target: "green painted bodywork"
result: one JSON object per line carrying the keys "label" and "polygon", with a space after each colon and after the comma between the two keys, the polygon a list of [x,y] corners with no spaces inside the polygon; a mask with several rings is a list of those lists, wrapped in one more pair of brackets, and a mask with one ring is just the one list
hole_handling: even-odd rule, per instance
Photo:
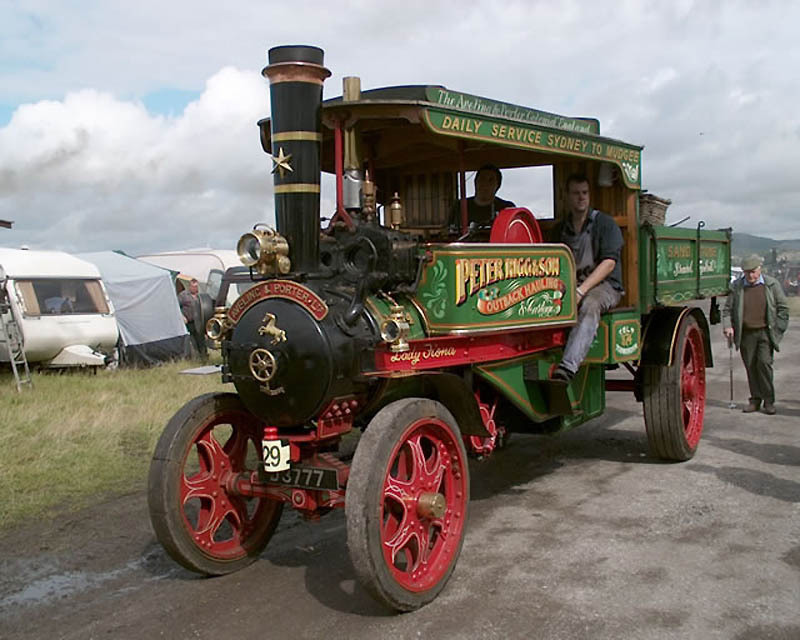
{"label": "green painted bodywork", "polygon": [[556,415],[560,416],[560,430],[567,430],[603,413],[605,406],[605,372],[603,366],[584,364],[579,370],[572,382],[566,386],[549,381],[549,371],[561,358],[561,349],[550,352],[483,365],[474,366],[474,371],[492,385],[524,414],[534,422],[541,423]]}
{"label": "green painted bodywork", "polygon": [[427,329],[431,335],[445,335],[455,333],[472,333],[544,326],[552,327],[573,325],[576,317],[575,270],[572,254],[566,246],[558,244],[525,245],[466,243],[462,244],[430,245],[426,248],[432,258],[426,265],[414,298],[415,305],[424,316]]}
{"label": "green painted bodywork", "polygon": [[587,355],[586,362],[595,363],[615,364],[638,360],[641,350],[641,317],[637,310],[615,310],[602,316],[600,325],[596,336]]}
{"label": "green painted bodywork", "polygon": [[416,306],[404,296],[395,296],[391,301],[384,296],[374,295],[366,297],[365,306],[370,312],[379,324],[391,314],[390,308],[395,302],[404,308],[409,327],[409,333],[406,340],[417,340],[426,338],[428,335],[425,331],[424,323],[423,319]]}
{"label": "green painted bodywork", "polygon": [[642,312],[648,312],[653,306],[678,304],[693,300],[726,295],[729,287],[731,259],[729,230],[712,231],[659,226],[643,225],[639,234],[640,270],[640,301]]}
{"label": "green painted bodywork", "polygon": [[[475,169],[487,160],[502,168],[551,164],[566,172],[570,164],[581,165],[607,162],[616,165],[622,186],[620,197],[634,198],[642,183],[641,146],[601,136],[598,120],[565,116],[449,90],[442,86],[419,85],[365,90],[356,101],[337,98],[323,102],[323,150],[333,148],[333,130],[343,122],[366,136],[372,135],[376,151],[375,164],[381,171],[402,177],[418,166],[421,174],[455,171],[459,152],[463,168]],[[655,317],[654,309],[727,293],[730,269],[730,232],[645,225],[623,229],[629,239],[633,230],[638,236],[638,296],[626,301],[631,306],[605,314],[586,361],[570,385],[565,386],[549,381],[549,370],[561,359],[561,348],[522,357],[471,366],[474,374],[492,385],[533,421],[549,430],[557,415],[562,431],[603,413],[605,406],[605,366],[638,362],[644,352],[642,323]],[[408,341],[458,334],[473,335],[531,329],[569,328],[576,322],[575,269],[572,253],[562,244],[515,245],[457,243],[423,245],[419,251],[429,258],[413,295],[368,296],[366,306],[380,324],[396,303],[403,306],[409,327]],[[334,154],[323,152],[323,170],[335,171]],[[630,201],[626,199],[624,209],[627,224],[634,224]],[[529,262],[522,275],[513,271],[520,260]],[[414,145],[404,145],[406,127]],[[386,141],[380,136],[386,127]],[[628,283],[632,292],[636,283]]]}

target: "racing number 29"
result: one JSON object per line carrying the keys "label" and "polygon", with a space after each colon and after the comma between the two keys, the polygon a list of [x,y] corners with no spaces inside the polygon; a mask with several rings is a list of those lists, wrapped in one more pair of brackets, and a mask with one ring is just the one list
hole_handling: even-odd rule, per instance
{"label": "racing number 29", "polygon": [[262,443],[262,450],[264,467],[265,471],[271,472],[284,471],[290,468],[290,445],[284,444],[279,440],[264,440]]}

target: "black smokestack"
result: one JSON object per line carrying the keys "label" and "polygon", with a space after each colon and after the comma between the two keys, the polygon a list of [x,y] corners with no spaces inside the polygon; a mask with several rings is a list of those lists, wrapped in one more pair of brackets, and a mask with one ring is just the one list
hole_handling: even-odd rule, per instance
{"label": "black smokestack", "polygon": [[323,83],[330,73],[323,65],[324,52],[320,48],[309,46],[279,46],[268,50],[268,66],[261,72],[270,81],[271,107],[271,141],[273,164],[275,205],[277,230],[289,243],[292,270],[296,272],[315,271],[318,267],[320,193],[321,108]]}

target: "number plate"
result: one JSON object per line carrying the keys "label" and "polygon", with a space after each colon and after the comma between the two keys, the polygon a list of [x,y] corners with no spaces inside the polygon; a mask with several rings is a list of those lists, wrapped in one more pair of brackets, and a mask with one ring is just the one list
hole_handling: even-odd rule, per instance
{"label": "number plate", "polygon": [[339,490],[337,469],[328,468],[294,465],[290,469],[279,472],[270,472],[264,469],[261,476],[264,481],[273,484],[278,484],[286,486],[316,490]]}

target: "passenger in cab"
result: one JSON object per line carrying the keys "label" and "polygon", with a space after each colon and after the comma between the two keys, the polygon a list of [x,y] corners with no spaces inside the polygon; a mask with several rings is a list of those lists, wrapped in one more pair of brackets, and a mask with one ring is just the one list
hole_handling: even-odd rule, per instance
{"label": "passenger in cab", "polygon": [[[491,224],[498,212],[505,208],[514,207],[514,203],[495,196],[502,183],[502,175],[499,169],[493,164],[485,164],[478,169],[474,180],[475,192],[474,196],[467,198],[468,224],[474,223],[478,226],[486,226]],[[451,211],[449,226],[459,234],[461,231],[461,211],[460,200],[456,200]]]}
{"label": "passenger in cab", "polygon": [[576,296],[578,307],[577,323],[570,332],[561,362],[553,371],[552,379],[562,382],[571,381],[587,354],[598,329],[601,314],[615,307],[619,302],[624,292],[622,281],[621,252],[624,243],[621,231],[612,217],[591,207],[589,181],[585,175],[573,174],[567,179],[567,213],[554,228],[553,241],[562,242],[571,248],[576,266]]}

